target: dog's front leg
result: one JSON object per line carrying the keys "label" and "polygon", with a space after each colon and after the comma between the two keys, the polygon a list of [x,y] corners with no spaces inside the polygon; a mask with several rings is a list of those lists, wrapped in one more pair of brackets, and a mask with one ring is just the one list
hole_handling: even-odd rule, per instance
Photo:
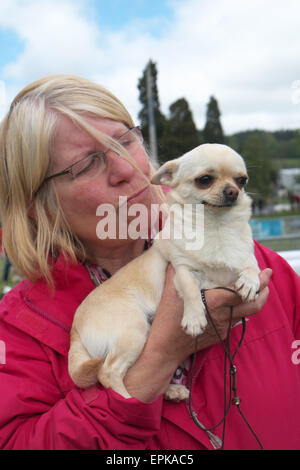
{"label": "dog's front leg", "polygon": [[187,334],[194,336],[202,334],[207,324],[207,320],[205,314],[205,309],[201,297],[199,286],[191,272],[184,266],[177,266],[175,269],[176,273],[174,277],[174,284],[181,298],[183,298],[184,304],[184,312],[181,325]]}
{"label": "dog's front leg", "polygon": [[254,260],[253,265],[248,266],[241,271],[237,280],[235,284],[235,287],[238,293],[241,297],[244,302],[250,302],[256,299],[259,289],[260,285],[259,274],[260,271],[257,264],[256,260]]}

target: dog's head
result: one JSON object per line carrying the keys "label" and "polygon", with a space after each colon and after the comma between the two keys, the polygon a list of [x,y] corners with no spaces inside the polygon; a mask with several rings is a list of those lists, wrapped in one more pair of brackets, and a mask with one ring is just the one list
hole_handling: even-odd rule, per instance
{"label": "dog's head", "polygon": [[178,202],[183,203],[199,203],[204,204],[210,209],[214,210],[222,208],[231,208],[242,202],[243,199],[246,195],[244,188],[248,180],[247,170],[243,158],[236,152],[227,146],[219,144],[204,144],[197,147],[191,151],[176,159],[165,163],[153,176],[151,182],[153,184],[163,185],[171,187],[172,191]]}

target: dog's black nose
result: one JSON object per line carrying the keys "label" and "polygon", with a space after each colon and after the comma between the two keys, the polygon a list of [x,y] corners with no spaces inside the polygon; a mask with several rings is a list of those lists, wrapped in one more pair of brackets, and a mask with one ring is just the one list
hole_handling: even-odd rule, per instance
{"label": "dog's black nose", "polygon": [[236,188],[232,186],[229,185],[224,188],[223,193],[224,198],[225,202],[232,203],[233,203],[237,200],[239,192],[240,191]]}

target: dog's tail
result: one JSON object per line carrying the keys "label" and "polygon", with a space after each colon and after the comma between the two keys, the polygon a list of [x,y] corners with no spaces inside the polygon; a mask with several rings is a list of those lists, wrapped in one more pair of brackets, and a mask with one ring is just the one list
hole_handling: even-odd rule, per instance
{"label": "dog's tail", "polygon": [[68,361],[68,368],[69,374],[74,383],[79,387],[84,389],[92,386],[98,383],[98,374],[101,367],[105,359],[99,358],[94,358],[92,359],[85,348],[82,343],[79,335],[74,326],[71,331],[71,340]]}

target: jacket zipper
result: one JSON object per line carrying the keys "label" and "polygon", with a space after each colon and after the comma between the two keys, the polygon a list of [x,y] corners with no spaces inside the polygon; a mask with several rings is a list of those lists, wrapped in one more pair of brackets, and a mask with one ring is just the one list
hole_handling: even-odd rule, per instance
{"label": "jacket zipper", "polygon": [[29,308],[36,313],[49,321],[53,324],[60,327],[66,331],[68,333],[70,333],[71,329],[70,327],[56,318],[50,314],[41,309],[37,306],[32,303],[28,297],[24,296],[24,299],[23,297],[25,303],[28,307]]}

